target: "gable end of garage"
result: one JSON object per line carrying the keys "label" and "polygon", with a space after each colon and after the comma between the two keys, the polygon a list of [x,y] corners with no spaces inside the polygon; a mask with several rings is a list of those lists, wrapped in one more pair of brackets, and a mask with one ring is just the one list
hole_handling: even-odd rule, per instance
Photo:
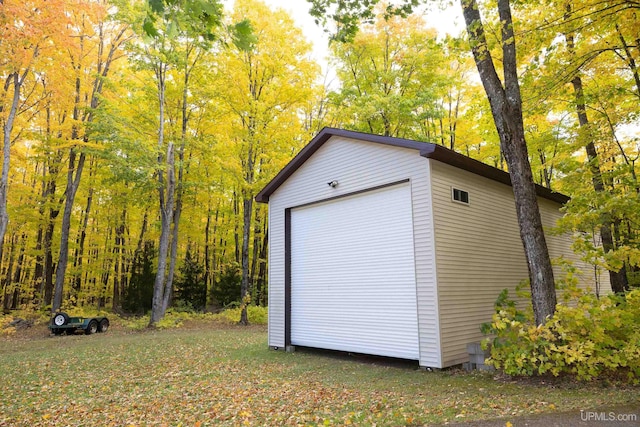
{"label": "gable end of garage", "polygon": [[[279,187],[326,142],[334,136],[416,150],[423,157],[433,159],[493,180],[511,186],[510,175],[506,172],[436,144],[405,139],[365,133],[341,129],[325,127],[256,195],[256,201],[263,203],[268,203],[270,195]],[[538,196],[563,204],[570,200],[567,196],[536,184],[536,189]]]}

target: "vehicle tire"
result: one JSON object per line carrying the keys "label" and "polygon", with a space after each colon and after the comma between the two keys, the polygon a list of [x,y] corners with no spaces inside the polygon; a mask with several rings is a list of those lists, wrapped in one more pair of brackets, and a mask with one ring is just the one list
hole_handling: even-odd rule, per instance
{"label": "vehicle tire", "polygon": [[98,332],[104,333],[105,331],[106,333],[109,327],[109,321],[108,319],[104,319],[102,320],[101,320],[98,326]]}
{"label": "vehicle tire", "polygon": [[87,335],[90,335],[96,333],[98,329],[98,322],[95,320],[91,320],[88,325],[85,331],[86,336]]}
{"label": "vehicle tire", "polygon": [[56,326],[61,326],[66,325],[69,321],[69,317],[66,313],[62,312],[60,312],[55,314],[52,320],[52,324]]}
{"label": "vehicle tire", "polygon": [[58,336],[63,334],[65,330],[64,329],[54,328],[53,330],[52,328],[52,333],[57,336]]}

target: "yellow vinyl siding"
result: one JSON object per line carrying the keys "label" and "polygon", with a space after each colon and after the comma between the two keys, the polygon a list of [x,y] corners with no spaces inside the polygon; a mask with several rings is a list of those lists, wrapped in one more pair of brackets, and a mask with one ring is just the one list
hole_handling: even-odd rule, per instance
{"label": "yellow vinyl siding", "polygon": [[[495,300],[502,289],[508,288],[515,298],[515,288],[520,281],[527,279],[528,271],[519,232],[511,187],[431,159],[431,183],[432,189],[435,244],[443,365],[448,366],[468,361],[466,345],[484,338],[480,331],[480,324],[490,321]],[[547,232],[546,237],[551,257],[563,256],[579,265],[583,271],[581,283],[590,287],[593,283],[592,268],[580,262],[579,258],[570,250],[571,238],[567,236],[555,236]],[[545,230],[553,227],[560,215],[558,203],[538,198]],[[469,192],[469,204],[465,205],[451,200],[452,187]],[[555,273],[559,277],[561,272],[557,268]]]}

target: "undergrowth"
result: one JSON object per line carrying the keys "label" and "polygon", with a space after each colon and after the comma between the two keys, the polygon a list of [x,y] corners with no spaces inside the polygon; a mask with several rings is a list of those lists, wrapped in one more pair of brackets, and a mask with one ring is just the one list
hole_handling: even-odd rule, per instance
{"label": "undergrowth", "polygon": [[[228,324],[238,323],[240,319],[240,307],[232,307],[217,313],[206,313],[169,308],[164,318],[155,327],[161,329],[178,328],[191,321],[207,321]],[[130,317],[124,317],[108,311],[92,309],[87,307],[75,307],[64,311],[75,317],[81,317],[104,316],[108,317],[112,325],[118,325],[124,329],[135,330],[145,329],[149,325],[150,315]],[[15,335],[17,331],[15,327],[9,326],[15,319],[21,318],[31,320],[35,325],[47,324],[50,319],[50,314],[43,312],[22,310],[0,315],[0,336],[10,336]],[[248,316],[250,324],[266,325],[268,307],[248,306]]]}
{"label": "undergrowth", "polygon": [[[163,319],[155,326],[160,329],[174,328],[183,326],[185,322],[194,321],[204,321],[219,322],[227,324],[231,324],[238,323],[240,319],[240,308],[232,308],[226,309],[218,313],[206,313],[176,310],[170,308]],[[119,318],[118,320],[123,327],[134,330],[140,330],[147,327],[151,316],[149,315],[132,318]],[[267,307],[249,306],[247,311],[250,324],[256,324],[263,325],[267,323]]]}
{"label": "undergrowth", "polygon": [[585,381],[607,377],[622,378],[634,384],[640,383],[640,290],[633,290],[624,297],[612,294],[599,297],[590,291],[578,288],[571,271],[561,285],[561,299],[556,308],[556,313],[542,325],[536,326],[531,306],[524,310],[518,309],[515,302],[509,298],[507,290],[503,291],[496,302],[496,311],[490,323],[483,326],[483,332],[494,336],[484,341],[485,348],[490,345],[491,357],[486,362],[512,376],[530,376],[550,374],[554,376],[569,375]]}

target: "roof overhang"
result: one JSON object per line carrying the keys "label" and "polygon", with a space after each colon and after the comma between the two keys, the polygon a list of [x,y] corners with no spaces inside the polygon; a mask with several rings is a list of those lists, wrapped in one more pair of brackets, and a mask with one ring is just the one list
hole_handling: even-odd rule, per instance
{"label": "roof overhang", "polygon": [[[325,127],[256,195],[257,202],[267,203],[271,194],[281,185],[328,140],[335,136],[411,149],[418,151],[421,156],[442,162],[467,171],[502,183],[511,186],[510,175],[506,172],[446,148],[440,145],[399,138],[390,137],[340,129]],[[536,184],[536,191],[539,196],[563,204],[570,200],[567,196]]]}

